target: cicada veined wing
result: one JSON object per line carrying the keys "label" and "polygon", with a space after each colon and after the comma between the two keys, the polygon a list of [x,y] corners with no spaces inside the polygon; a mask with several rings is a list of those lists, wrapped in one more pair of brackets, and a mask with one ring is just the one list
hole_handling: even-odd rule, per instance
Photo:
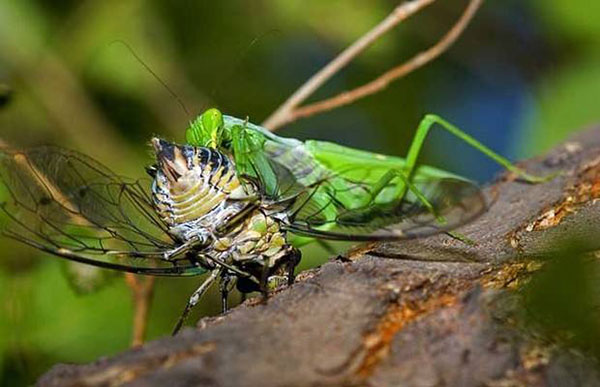
{"label": "cicada veined wing", "polygon": [[124,178],[86,155],[57,147],[48,146],[22,150],[0,149],[0,217],[2,221],[2,234],[46,252],[74,261],[133,273],[174,276],[200,274],[204,269],[188,262],[164,261],[163,254],[175,246],[176,242],[167,231],[167,227],[157,215],[150,194],[149,181]]}

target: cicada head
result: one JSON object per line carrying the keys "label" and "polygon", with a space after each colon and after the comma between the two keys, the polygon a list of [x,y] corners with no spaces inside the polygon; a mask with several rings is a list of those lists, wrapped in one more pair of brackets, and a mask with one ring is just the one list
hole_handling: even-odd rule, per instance
{"label": "cicada head", "polygon": [[193,187],[197,186],[203,179],[203,171],[210,161],[205,157],[200,157],[205,154],[200,155],[198,151],[203,149],[190,146],[173,144],[158,138],[153,138],[151,142],[156,154],[157,164],[157,168],[155,172],[155,185],[161,192],[168,193],[172,196],[178,196],[183,195]]}
{"label": "cicada head", "polygon": [[196,228],[200,223],[204,228],[209,224],[216,227],[237,213],[244,205],[243,201],[255,195],[252,186],[243,186],[237,177],[234,163],[225,155],[215,149],[185,145],[174,144],[158,138],[153,138],[151,142],[156,154],[156,166],[150,170],[154,178],[152,192],[155,205],[160,215],[171,228],[173,233],[182,239],[187,239],[189,229]]}

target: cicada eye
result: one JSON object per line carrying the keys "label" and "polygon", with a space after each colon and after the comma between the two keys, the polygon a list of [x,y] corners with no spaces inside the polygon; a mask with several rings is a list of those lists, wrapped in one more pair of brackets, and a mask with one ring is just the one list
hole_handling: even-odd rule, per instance
{"label": "cicada eye", "polygon": [[185,159],[188,161],[192,160],[194,158],[195,148],[195,147],[187,145],[185,145],[180,148],[181,150],[181,152]]}
{"label": "cicada eye", "polygon": [[155,165],[151,165],[145,167],[146,172],[150,177],[155,178],[157,173],[157,166]]}

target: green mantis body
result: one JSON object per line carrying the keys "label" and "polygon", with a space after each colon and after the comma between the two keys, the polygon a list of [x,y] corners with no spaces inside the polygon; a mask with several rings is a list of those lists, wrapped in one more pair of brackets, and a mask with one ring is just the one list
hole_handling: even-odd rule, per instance
{"label": "green mantis body", "polygon": [[[285,166],[300,185],[311,186],[327,175],[336,191],[336,198],[348,208],[362,208],[371,202],[384,203],[412,194],[427,206],[427,200],[422,193],[419,182],[445,178],[466,179],[438,168],[417,164],[418,157],[429,131],[437,125],[473,147],[522,179],[532,183],[544,181],[547,177],[532,176],[472,137],[436,115],[426,115],[419,125],[406,158],[378,154],[343,146],[329,142],[313,140],[302,141],[278,136],[259,126],[234,117],[223,115],[216,109],[209,109],[197,118],[186,131],[186,141],[193,145],[213,147],[229,153],[235,160],[239,174],[254,177],[262,181],[268,194],[276,194],[278,178],[271,161]],[[317,190],[311,198],[316,204],[327,199],[327,193]],[[336,216],[335,209],[329,205],[325,210],[330,212],[325,215],[332,219]],[[306,238],[296,238],[293,242],[296,246],[312,241]],[[368,190],[359,189],[360,184],[369,186]]]}

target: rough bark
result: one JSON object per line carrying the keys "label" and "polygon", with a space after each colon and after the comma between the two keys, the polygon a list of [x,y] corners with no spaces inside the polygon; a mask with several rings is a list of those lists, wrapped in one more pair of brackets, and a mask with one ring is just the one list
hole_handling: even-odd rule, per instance
{"label": "rough bark", "polygon": [[510,386],[515,385],[600,385],[600,376],[594,356],[562,343],[540,338],[535,329],[516,322],[521,310],[519,288],[540,265],[534,263],[533,258],[549,254],[573,236],[594,250],[599,244],[600,218],[596,198],[600,196],[600,129],[592,129],[555,148],[546,158],[527,161],[521,165],[531,172],[543,175],[559,171],[564,173],[547,183],[534,185],[517,181],[508,173],[484,190],[491,206],[478,220],[457,230],[478,243],[472,247],[444,235],[399,243],[381,243],[364,245],[315,269],[302,273],[295,284],[272,295],[264,305],[250,300],[223,316],[202,319],[196,329],[188,328],[176,337],[165,337],[124,353],[86,365],[57,365],[39,380],[45,386],[90,385],[207,385],[211,386],[414,385]]}

